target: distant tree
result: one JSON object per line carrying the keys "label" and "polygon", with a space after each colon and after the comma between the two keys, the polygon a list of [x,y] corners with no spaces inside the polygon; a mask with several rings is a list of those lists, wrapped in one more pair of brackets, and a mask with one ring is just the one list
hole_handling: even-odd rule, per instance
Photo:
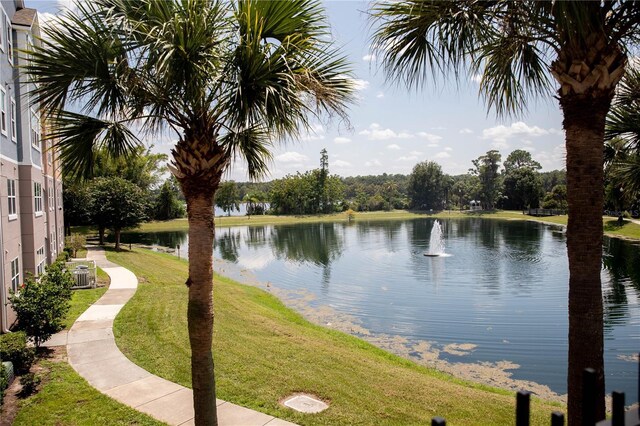
{"label": "distant tree", "polygon": [[71,226],[88,225],[91,221],[90,206],[90,196],[86,185],[65,179],[63,182],[63,203],[65,234],[71,236]]}
{"label": "distant tree", "polygon": [[129,157],[114,157],[105,150],[99,150],[95,155],[92,177],[120,177],[133,183],[145,192],[157,187],[162,175],[166,170],[165,164],[169,157],[165,154],[155,153],[151,152],[153,146],[148,147],[138,146]]}
{"label": "distant tree", "polygon": [[98,225],[100,234],[100,243],[104,244],[104,229],[110,229],[114,231],[116,251],[120,249],[120,236],[123,229],[135,227],[146,219],[145,211],[146,207],[144,192],[136,185],[124,179],[117,177],[98,178],[93,181],[89,189],[91,196],[91,211],[93,222]]}
{"label": "distant tree", "polygon": [[155,220],[168,220],[183,217],[186,212],[183,203],[179,200],[178,195],[180,192],[179,188],[175,187],[172,183],[170,179],[167,179],[161,187],[154,204],[153,211]]}
{"label": "distant tree", "polygon": [[427,209],[441,210],[444,204],[445,184],[445,178],[440,165],[431,161],[425,161],[415,165],[409,178],[408,189],[408,193],[411,200],[411,208],[424,210]]}
{"label": "distant tree", "polygon": [[469,174],[464,174],[451,177],[451,187],[449,191],[452,202],[462,210],[470,201],[478,199],[478,195],[480,190],[480,184],[479,179],[477,176]]}
{"label": "distant tree", "polygon": [[558,209],[565,210],[568,208],[567,197],[567,189],[565,185],[556,185],[551,191],[546,193],[542,203],[542,207],[548,209]]}
{"label": "distant tree", "polygon": [[220,208],[230,216],[232,211],[239,211],[240,207],[240,199],[237,186],[235,181],[228,181],[220,184],[219,188],[215,196],[215,202],[216,206]]}
{"label": "distant tree", "polygon": [[494,208],[501,194],[501,181],[499,171],[501,156],[497,150],[492,150],[472,161],[474,168],[469,171],[479,178],[480,184],[479,195],[483,208],[490,210]]}
{"label": "distant tree", "polygon": [[537,208],[543,193],[542,183],[538,171],[542,166],[532,158],[531,154],[527,151],[518,149],[509,154],[507,158],[504,162],[504,173],[503,177],[504,193],[504,208],[511,209]]}
{"label": "distant tree", "polygon": [[566,185],[566,170],[554,170],[547,172],[541,172],[540,176],[544,191],[549,192],[557,185]]}

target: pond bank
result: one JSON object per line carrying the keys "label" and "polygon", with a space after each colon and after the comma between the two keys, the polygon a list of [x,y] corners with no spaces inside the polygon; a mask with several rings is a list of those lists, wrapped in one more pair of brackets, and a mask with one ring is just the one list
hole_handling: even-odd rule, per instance
{"label": "pond bank", "polygon": [[[514,422],[514,398],[512,393],[464,381],[400,358],[352,336],[312,324],[284,305],[275,297],[258,288],[242,285],[223,277],[216,277],[214,296],[216,315],[214,346],[219,397],[301,424],[425,424],[435,415],[446,417],[450,424],[508,424]],[[109,258],[133,271],[141,282],[138,292],[116,320],[114,331],[118,345],[130,359],[157,375],[186,386],[190,386],[189,349],[186,327],[186,289],[187,263],[172,256],[135,249],[131,252],[108,252]],[[282,407],[278,402],[289,393],[303,391],[312,393],[331,403],[331,409],[316,415],[302,415]],[[535,401],[532,424],[547,424],[550,412],[558,409],[558,405]]]}

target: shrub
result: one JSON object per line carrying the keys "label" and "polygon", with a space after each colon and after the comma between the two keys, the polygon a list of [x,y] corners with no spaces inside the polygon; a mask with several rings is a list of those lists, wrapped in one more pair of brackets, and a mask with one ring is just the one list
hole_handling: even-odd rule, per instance
{"label": "shrub", "polygon": [[4,394],[4,390],[8,387],[8,376],[7,371],[6,371],[1,359],[0,360],[0,407],[2,406]]}
{"label": "shrub", "polygon": [[18,293],[11,293],[9,298],[17,315],[18,322],[17,329],[25,331],[37,347],[63,328],[62,322],[69,308],[71,293],[70,289],[73,284],[73,277],[64,267],[63,262],[56,262],[47,268],[45,274],[37,281],[30,277],[25,280]]}
{"label": "shrub", "polygon": [[70,252],[71,256],[75,258],[78,250],[84,248],[86,244],[86,237],[81,234],[76,233],[72,235],[65,238],[65,251]]}
{"label": "shrub", "polygon": [[30,372],[20,377],[20,383],[22,388],[19,395],[23,398],[33,394],[36,390],[37,387],[41,381],[40,377],[31,372]]}
{"label": "shrub", "polygon": [[23,332],[14,332],[16,333],[11,333],[0,335],[0,359],[6,361],[10,361],[13,363],[16,374],[23,374],[28,372],[35,358],[35,349],[27,346],[27,335]]}

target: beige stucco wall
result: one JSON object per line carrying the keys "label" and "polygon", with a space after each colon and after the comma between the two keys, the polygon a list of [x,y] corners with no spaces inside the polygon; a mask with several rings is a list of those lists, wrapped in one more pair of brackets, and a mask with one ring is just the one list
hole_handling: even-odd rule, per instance
{"label": "beige stucco wall", "polygon": [[[11,285],[11,261],[18,257],[20,269],[23,267],[20,206],[18,198],[20,189],[19,172],[18,165],[5,159],[0,159],[0,185],[1,215],[0,220],[2,243],[2,270],[4,290],[3,295],[6,297],[2,300],[3,308],[7,308],[7,324],[3,324],[7,329],[15,320],[15,314],[11,309],[7,299]],[[10,178],[16,181],[17,209],[17,215],[10,220],[8,214],[8,195],[7,182]],[[20,282],[23,282],[24,276],[21,270]],[[1,322],[5,318],[0,318]]]}

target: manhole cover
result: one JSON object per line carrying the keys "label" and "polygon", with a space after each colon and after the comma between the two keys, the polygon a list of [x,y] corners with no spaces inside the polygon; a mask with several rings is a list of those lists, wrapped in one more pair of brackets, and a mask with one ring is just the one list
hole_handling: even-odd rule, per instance
{"label": "manhole cover", "polygon": [[286,406],[300,412],[307,413],[317,413],[326,410],[329,406],[324,402],[309,395],[300,394],[292,396],[285,399],[283,403]]}

